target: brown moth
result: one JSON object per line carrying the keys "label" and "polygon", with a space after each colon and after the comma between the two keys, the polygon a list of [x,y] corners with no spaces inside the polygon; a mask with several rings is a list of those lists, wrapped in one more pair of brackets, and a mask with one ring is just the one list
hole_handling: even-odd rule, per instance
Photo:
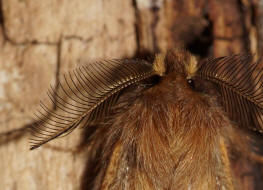
{"label": "brown moth", "polygon": [[152,63],[142,60],[127,59],[103,61],[81,67],[69,73],[59,85],[56,91],[51,87],[49,91],[50,103],[56,105],[56,110],[45,102],[40,104],[42,109],[37,112],[38,121],[36,126],[32,126],[31,149],[34,149],[60,136],[68,134],[77,127],[94,128],[89,138],[90,146],[90,164],[97,164],[92,167],[93,180],[88,185],[87,189],[109,189],[113,190],[128,189],[136,190],[147,189],[160,189],[164,190],[183,189],[238,189],[238,185],[234,179],[229,154],[233,150],[248,152],[246,130],[250,129],[261,132],[263,124],[262,112],[263,104],[263,72],[258,63],[251,63],[251,55],[236,55],[211,59],[198,63],[194,57],[184,50],[176,50],[162,54],[158,54]]}

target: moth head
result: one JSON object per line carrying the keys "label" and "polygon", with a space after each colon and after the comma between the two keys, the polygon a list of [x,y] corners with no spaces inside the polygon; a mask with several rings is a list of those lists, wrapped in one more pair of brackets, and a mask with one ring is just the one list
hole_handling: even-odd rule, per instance
{"label": "moth head", "polygon": [[197,60],[195,56],[191,55],[188,51],[181,49],[177,49],[175,50],[169,51],[166,53],[161,54],[157,54],[153,63],[153,67],[157,74],[161,76],[174,72],[180,73],[185,75],[187,79],[194,77],[198,68]]}
{"label": "moth head", "polygon": [[185,85],[187,87],[191,86],[190,87],[194,88],[195,86],[195,77],[198,70],[198,63],[196,57],[192,55],[187,51],[183,49],[174,49],[176,50],[169,51],[166,53],[161,54],[157,54],[153,63],[153,67],[155,71],[158,75],[162,77],[163,80],[168,80],[167,83],[174,81],[178,87]]}

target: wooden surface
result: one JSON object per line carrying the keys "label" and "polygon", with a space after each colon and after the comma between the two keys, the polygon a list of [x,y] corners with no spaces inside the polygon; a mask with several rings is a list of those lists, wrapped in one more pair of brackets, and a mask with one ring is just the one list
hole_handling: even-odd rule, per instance
{"label": "wooden surface", "polygon": [[[86,157],[85,150],[78,153],[72,152],[81,143],[83,130],[77,130],[68,136],[49,144],[53,146],[60,147],[63,151],[46,146],[33,151],[29,151],[28,136],[24,129],[31,125],[33,121],[32,116],[50,83],[55,85],[61,74],[79,65],[95,59],[143,56],[148,52],[152,53],[178,47],[186,47],[200,59],[210,56],[220,56],[243,52],[249,52],[255,54],[255,59],[263,55],[263,0],[257,0],[152,0],[78,0],[74,1],[66,0],[62,1],[46,0],[0,0],[0,155],[0,189],[38,190],[70,190],[85,189],[84,182]],[[240,174],[240,178],[248,178],[244,180],[244,189],[260,189],[262,184],[258,183],[261,179],[245,174],[254,172],[253,166],[248,166],[244,171],[244,176]],[[257,165],[257,172],[262,173],[261,165]],[[237,171],[241,171],[237,166]]]}

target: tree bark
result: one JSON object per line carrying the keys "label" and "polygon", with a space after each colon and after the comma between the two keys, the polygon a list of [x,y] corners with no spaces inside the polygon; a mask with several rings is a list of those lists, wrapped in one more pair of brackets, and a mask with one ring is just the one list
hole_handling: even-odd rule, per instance
{"label": "tree bark", "polygon": [[[66,0],[62,1],[44,0],[33,1],[29,0],[0,0],[0,164],[0,189],[17,189],[26,190],[41,189],[46,190],[61,189],[66,190],[85,189],[85,172],[92,172],[85,169],[87,146],[82,151],[76,152],[76,148],[83,142],[83,130],[76,130],[72,134],[33,151],[29,151],[28,135],[24,130],[34,123],[32,116],[39,103],[39,100],[43,99],[50,83],[56,85],[60,77],[65,72],[91,60],[104,58],[144,57],[155,52],[163,52],[172,48],[184,47],[201,59],[212,56],[223,56],[245,52],[255,54],[255,60],[263,55],[263,0],[119,0],[78,0],[74,1]],[[262,178],[262,167],[260,163],[249,164],[243,161],[236,166],[236,171],[244,189],[263,189]],[[240,164],[246,166],[240,168]]]}

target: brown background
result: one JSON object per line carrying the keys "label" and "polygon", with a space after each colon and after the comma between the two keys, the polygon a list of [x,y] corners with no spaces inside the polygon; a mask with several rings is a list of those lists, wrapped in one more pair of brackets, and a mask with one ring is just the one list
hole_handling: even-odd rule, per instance
{"label": "brown background", "polygon": [[[68,136],[51,143],[52,147],[46,146],[33,151],[29,151],[28,135],[24,130],[34,122],[32,117],[40,99],[45,98],[45,93],[50,83],[55,85],[61,74],[79,65],[95,59],[132,57],[141,56],[148,52],[162,52],[175,47],[186,47],[201,59],[208,56],[220,56],[243,52],[254,53],[256,59],[263,55],[263,0],[257,0],[120,0],[0,0],[0,139],[0,189],[38,190],[66,190],[85,189],[85,149],[79,152],[74,152],[81,141],[82,130],[77,130]],[[259,189],[260,187],[250,182],[254,179],[248,176],[248,180],[244,180],[244,189]],[[54,149],[54,146],[61,148],[61,150]]]}

